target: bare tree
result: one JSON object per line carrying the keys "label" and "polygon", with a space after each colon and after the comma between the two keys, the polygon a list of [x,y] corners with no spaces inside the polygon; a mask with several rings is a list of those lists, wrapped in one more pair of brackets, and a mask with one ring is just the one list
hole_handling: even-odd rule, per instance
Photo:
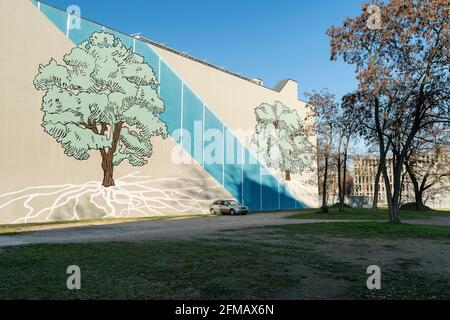
{"label": "bare tree", "polygon": [[[387,3],[374,2],[380,9],[381,18],[379,28],[369,28],[368,23],[372,17],[366,10],[367,4],[363,5],[363,13],[358,17],[346,19],[341,27],[331,27],[327,32],[331,39],[331,57],[333,61],[340,55],[347,63],[354,64],[357,68],[358,90],[365,103],[361,104],[363,111],[372,121],[379,148],[381,169],[385,184],[391,223],[400,223],[399,204],[401,193],[401,181],[403,165],[414,139],[423,129],[435,124],[450,125],[449,81],[450,53],[448,8],[450,4],[450,0],[392,0]],[[392,154],[392,165],[393,169],[392,188],[385,161],[387,148]]]}
{"label": "bare tree", "polygon": [[317,136],[317,147],[316,152],[319,165],[323,160],[322,180],[319,176],[319,182],[321,190],[322,198],[321,212],[328,212],[327,194],[328,194],[327,188],[328,182],[330,160],[332,155],[335,131],[335,121],[336,111],[340,105],[336,101],[335,95],[325,89],[319,92],[312,91],[314,92],[304,94],[309,98],[308,106],[312,113],[307,117],[314,117],[315,120],[310,129]]}
{"label": "bare tree", "polygon": [[353,112],[353,105],[351,105],[354,101],[351,94],[343,96],[341,104],[337,110],[335,111],[337,115],[335,116],[334,121],[338,136],[337,153],[337,164],[339,207],[339,211],[344,211],[344,202],[346,194],[347,170],[348,166],[349,150],[350,145],[353,139],[355,139],[362,128],[363,128],[359,120],[359,115]]}
{"label": "bare tree", "polygon": [[425,137],[421,136],[416,138],[408,155],[405,159],[405,167],[410,179],[411,184],[413,188],[416,210],[420,211],[426,209],[424,198],[429,194],[436,194],[440,192],[447,192],[450,187],[450,150],[448,147],[449,133],[434,126],[431,130],[427,130]]}

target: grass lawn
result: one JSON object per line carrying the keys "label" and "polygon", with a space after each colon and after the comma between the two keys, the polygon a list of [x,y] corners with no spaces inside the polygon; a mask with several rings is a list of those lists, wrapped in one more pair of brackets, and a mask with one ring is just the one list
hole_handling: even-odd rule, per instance
{"label": "grass lawn", "polygon": [[[289,217],[293,219],[312,219],[335,220],[389,220],[388,212],[387,209],[380,209],[375,212],[370,209],[364,209],[346,208],[343,212],[339,212],[338,208],[330,208],[328,213],[320,213],[318,209],[309,209],[296,213]],[[404,220],[421,219],[428,219],[436,217],[450,217],[450,211],[441,211],[435,210],[419,212],[412,210],[400,210],[400,218]]]}
{"label": "grass lawn", "polygon": [[[380,222],[354,222],[292,225],[225,231],[206,238],[190,241],[122,242],[84,244],[35,245],[0,249],[0,299],[24,298],[29,299],[248,299],[316,299],[380,298],[385,299],[450,299],[450,232],[450,228],[444,227],[412,225],[390,225]],[[369,291],[365,286],[367,277],[366,270],[370,264],[378,264],[382,270],[382,291]],[[71,291],[66,289],[66,267],[74,264],[80,266],[82,289]]]}
{"label": "grass lawn", "polygon": [[450,239],[450,227],[441,226],[406,224],[406,223],[395,225],[385,222],[373,221],[375,222],[341,222],[310,224],[297,224],[278,226],[272,228],[279,229],[286,233],[293,234],[307,234],[316,235],[316,234],[348,237],[356,239],[364,238],[365,239],[377,238],[390,239],[413,238],[438,240],[443,239]]}

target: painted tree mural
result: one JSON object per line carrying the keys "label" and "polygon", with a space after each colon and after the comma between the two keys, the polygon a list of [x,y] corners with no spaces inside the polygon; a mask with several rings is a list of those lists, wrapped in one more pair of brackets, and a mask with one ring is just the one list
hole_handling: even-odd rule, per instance
{"label": "painted tree mural", "polygon": [[46,91],[42,101],[43,118],[42,123],[45,132],[62,145],[65,154],[79,160],[88,160],[90,150],[99,150],[102,159],[101,166],[103,170],[103,187],[114,186],[113,172],[115,167],[126,160],[133,166],[141,166],[147,163],[153,151],[150,139],[155,136],[167,137],[167,126],[159,117],[165,109],[164,102],[160,99],[157,89],[159,83],[151,67],[145,62],[143,57],[126,48],[120,40],[112,34],[103,32],[95,32],[86,40],[63,57],[64,64],[60,65],[53,59],[46,65],[39,65],[39,72],[33,81],[36,89]]}
{"label": "painted tree mural", "polygon": [[291,180],[291,173],[299,173],[305,170],[311,164],[311,145],[296,110],[291,109],[278,100],[272,105],[264,103],[255,109],[257,123],[253,140],[253,143],[256,147],[259,158],[263,160],[268,167],[284,171],[287,182]]}

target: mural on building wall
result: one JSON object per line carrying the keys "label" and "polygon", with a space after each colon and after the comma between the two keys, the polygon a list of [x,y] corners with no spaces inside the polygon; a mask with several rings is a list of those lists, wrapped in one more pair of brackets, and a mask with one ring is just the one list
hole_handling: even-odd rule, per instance
{"label": "mural on building wall", "polygon": [[7,223],[23,223],[39,221],[74,220],[90,218],[127,217],[131,215],[147,216],[186,213],[206,213],[210,201],[200,195],[211,196],[220,191],[220,186],[211,177],[188,177],[184,176],[161,178],[146,175],[136,171],[114,179],[114,167],[126,161],[133,167],[144,166],[155,151],[150,138],[159,136],[165,140],[168,136],[167,124],[159,117],[165,110],[165,105],[158,93],[159,82],[151,67],[145,62],[143,57],[135,53],[112,34],[105,32],[95,32],[62,58],[64,64],[59,64],[52,58],[47,65],[39,65],[39,71],[34,80],[35,89],[45,92],[41,104],[43,130],[60,144],[65,155],[81,161],[88,160],[93,152],[100,152],[99,177],[82,184],[70,184],[33,186],[0,195],[0,210],[13,210],[12,218],[2,217]]}
{"label": "mural on building wall", "polygon": [[[33,57],[33,66],[45,62],[36,73],[24,74],[16,78],[14,85],[23,88],[35,84],[25,95],[23,108],[14,108],[16,120],[26,116],[32,125],[26,130],[21,143],[35,142],[35,169],[28,166],[23,170],[13,167],[1,189],[0,198],[0,224],[138,216],[209,213],[209,205],[217,198],[234,198],[255,211],[267,211],[300,208],[304,207],[303,196],[308,190],[297,192],[276,175],[246,144],[246,140],[238,137],[232,123],[227,123],[218,116],[221,106],[209,105],[147,40],[135,38],[82,18],[79,29],[70,29],[70,14],[34,0],[33,3],[43,19],[36,19],[36,28],[50,35],[42,40],[45,60],[33,54],[40,44],[25,46],[20,54]],[[20,38],[27,34],[30,25],[11,19]],[[175,163],[173,155],[179,149],[189,163]],[[289,174],[298,172],[294,164],[282,167]],[[290,153],[296,155],[297,149],[294,142]],[[25,113],[27,108],[33,108],[32,117]],[[40,146],[52,156],[38,150]],[[18,144],[17,149],[23,150],[24,146]],[[55,55],[55,50],[64,54]],[[80,167],[80,175],[75,171]]]}
{"label": "mural on building wall", "polygon": [[291,181],[291,174],[296,174],[306,171],[311,166],[312,156],[312,147],[306,130],[303,126],[297,111],[288,107],[279,101],[275,101],[274,105],[263,103],[255,109],[256,121],[255,133],[252,141],[259,158],[270,168],[284,172],[286,181]]}
{"label": "mural on building wall", "polygon": [[123,45],[121,41],[112,34],[104,32],[94,32],[90,37],[63,57],[64,65],[60,65],[53,59],[46,65],[39,65],[39,72],[34,80],[35,88],[45,92],[42,102],[43,119],[42,124],[43,130],[61,144],[66,155],[79,160],[86,160],[90,157],[89,150],[99,151],[102,159],[103,179],[102,186],[107,187],[114,186],[113,168],[126,160],[133,166],[141,166],[147,163],[153,152],[151,141],[152,136],[167,138],[168,133],[166,124],[159,117],[165,108],[164,103],[160,98],[157,91],[158,81],[151,67],[145,62],[144,58]]}

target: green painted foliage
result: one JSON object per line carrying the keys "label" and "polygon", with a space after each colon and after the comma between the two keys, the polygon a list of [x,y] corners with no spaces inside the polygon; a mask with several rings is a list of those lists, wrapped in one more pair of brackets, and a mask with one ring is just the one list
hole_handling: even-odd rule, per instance
{"label": "green painted foliage", "polygon": [[[86,40],[63,57],[64,64],[60,65],[53,59],[46,65],[39,65],[39,71],[34,80],[35,89],[45,92],[42,102],[43,119],[42,124],[44,131],[61,144],[66,154],[79,160],[89,159],[89,150],[112,147],[112,133],[117,124],[123,123],[118,146],[114,155],[114,165],[120,164],[124,160],[128,160],[131,165],[138,166],[144,165],[152,154],[153,149],[149,138],[156,136],[167,137],[167,125],[158,117],[166,109],[157,92],[158,81],[151,67],[145,62],[143,57],[126,48],[118,38],[111,34],[103,32],[95,32]],[[108,129],[101,135],[101,125]]]}
{"label": "green painted foliage", "polygon": [[255,109],[255,113],[257,122],[253,143],[260,159],[269,167],[281,170],[287,170],[293,173],[298,173],[306,170],[311,162],[311,146],[309,138],[301,124],[301,121],[296,110],[291,109],[278,100],[272,105],[264,103]]}

